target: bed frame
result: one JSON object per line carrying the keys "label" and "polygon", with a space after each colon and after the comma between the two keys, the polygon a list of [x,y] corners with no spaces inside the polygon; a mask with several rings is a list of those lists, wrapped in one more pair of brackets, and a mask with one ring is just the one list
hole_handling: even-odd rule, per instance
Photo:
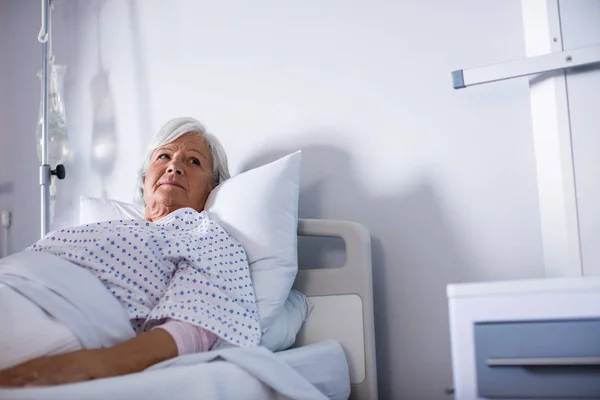
{"label": "bed frame", "polygon": [[348,362],[351,386],[350,399],[363,400],[376,400],[378,396],[377,387],[372,274],[370,232],[363,226],[354,222],[314,219],[299,219],[298,236],[334,237],[343,239],[346,249],[346,264],[339,268],[323,268],[299,270],[294,287],[306,295],[314,306],[313,310],[298,335],[294,348],[330,339],[336,339],[343,348]]}

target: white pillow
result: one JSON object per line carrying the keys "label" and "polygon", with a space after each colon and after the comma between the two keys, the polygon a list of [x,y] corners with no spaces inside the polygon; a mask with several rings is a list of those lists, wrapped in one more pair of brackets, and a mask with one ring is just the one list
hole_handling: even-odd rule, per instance
{"label": "white pillow", "polygon": [[140,207],[131,203],[126,203],[108,199],[103,199],[84,196],[80,196],[79,224],[81,225],[94,223],[102,221],[126,219],[144,219],[144,210]]}
{"label": "white pillow", "polygon": [[[242,173],[223,182],[211,192],[204,208],[231,236],[240,242],[246,251],[249,260],[251,277],[255,291],[261,329],[266,333],[286,302],[297,273],[297,240],[298,206],[301,152],[298,151],[273,162]],[[144,210],[134,204],[82,196],[80,200],[80,224],[116,219],[144,218]]]}
{"label": "white pillow", "polygon": [[273,321],[270,326],[262,335],[260,344],[274,352],[288,349],[295,343],[297,335],[302,326],[309,316],[314,306],[310,302],[304,294],[294,289],[292,289],[283,308]]}
{"label": "white pillow", "polygon": [[297,236],[299,187],[301,160],[301,152],[298,151],[273,162],[242,173],[223,182],[210,193],[205,206],[210,216],[220,223],[228,233],[242,244],[248,256],[252,281],[258,306],[260,324],[263,330],[267,328],[285,303],[294,282],[298,268],[297,253]]}

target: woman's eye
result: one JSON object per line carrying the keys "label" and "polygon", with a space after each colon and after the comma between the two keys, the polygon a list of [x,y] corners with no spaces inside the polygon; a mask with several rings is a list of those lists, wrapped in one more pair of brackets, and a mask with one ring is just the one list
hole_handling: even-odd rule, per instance
{"label": "woman's eye", "polygon": [[195,158],[191,158],[191,162],[196,165],[200,165],[200,163],[199,159]]}
{"label": "woman's eye", "polygon": [[169,155],[165,153],[161,154],[160,154],[157,159],[159,160],[164,159],[169,159]]}

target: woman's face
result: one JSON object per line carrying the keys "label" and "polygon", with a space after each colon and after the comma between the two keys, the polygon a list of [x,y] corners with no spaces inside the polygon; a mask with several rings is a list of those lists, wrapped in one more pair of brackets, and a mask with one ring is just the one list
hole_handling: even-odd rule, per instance
{"label": "woman's face", "polygon": [[202,212],[208,195],[212,189],[212,159],[211,154],[202,137],[189,135],[183,135],[173,142],[158,148],[153,152],[148,169],[144,178],[144,200],[146,204],[146,219],[154,221],[180,208],[189,207]]}

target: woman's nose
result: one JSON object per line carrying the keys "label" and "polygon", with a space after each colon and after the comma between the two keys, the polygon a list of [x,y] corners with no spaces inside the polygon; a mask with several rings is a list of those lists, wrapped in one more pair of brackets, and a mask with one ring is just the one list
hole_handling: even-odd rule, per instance
{"label": "woman's nose", "polygon": [[182,169],[177,165],[174,164],[176,163],[173,163],[169,165],[167,171],[169,173],[175,173],[179,175],[182,175]]}

